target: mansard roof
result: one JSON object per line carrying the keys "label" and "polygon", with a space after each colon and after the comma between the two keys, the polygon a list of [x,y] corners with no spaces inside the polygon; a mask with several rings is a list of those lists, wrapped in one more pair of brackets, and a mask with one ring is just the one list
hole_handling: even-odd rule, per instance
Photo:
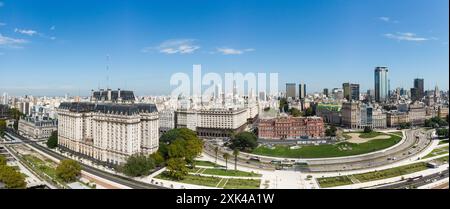
{"label": "mansard roof", "polygon": [[125,115],[133,115],[143,113],[152,113],[158,111],[155,104],[128,104],[106,103],[88,103],[74,102],[72,103],[66,102],[60,104],[59,109],[65,109],[70,111],[79,113],[88,112],[98,112],[106,114]]}

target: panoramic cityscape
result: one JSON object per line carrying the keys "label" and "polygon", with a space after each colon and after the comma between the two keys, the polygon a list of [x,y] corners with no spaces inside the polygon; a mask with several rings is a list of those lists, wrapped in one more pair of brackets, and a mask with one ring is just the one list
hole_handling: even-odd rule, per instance
{"label": "panoramic cityscape", "polygon": [[63,3],[56,1],[0,1],[0,189],[420,189],[449,189],[449,99],[448,0],[409,1],[409,9],[405,10],[401,1],[335,1],[182,1],[76,1]]}

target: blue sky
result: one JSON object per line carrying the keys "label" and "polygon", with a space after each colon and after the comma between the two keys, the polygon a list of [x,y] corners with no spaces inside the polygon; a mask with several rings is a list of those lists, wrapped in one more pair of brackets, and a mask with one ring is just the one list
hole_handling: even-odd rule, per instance
{"label": "blue sky", "polygon": [[12,95],[64,95],[64,93],[88,95],[90,89],[106,86],[106,74],[107,54],[110,58],[110,87],[131,89],[142,95],[171,93],[172,88],[169,84],[170,76],[176,72],[192,73],[192,64],[201,64],[204,72],[216,72],[222,74],[226,72],[279,72],[281,90],[286,82],[306,82],[308,92],[329,88],[341,87],[342,83],[348,81],[361,84],[362,91],[373,87],[373,69],[377,66],[388,66],[390,70],[391,87],[412,87],[414,77],[424,77],[426,89],[439,85],[440,89],[448,89],[449,81],[448,14],[449,0],[320,0],[276,1],[254,0],[237,1],[229,0],[218,1],[204,0],[127,1],[111,0],[107,1],[79,0],[75,1],[39,0],[0,0],[0,92],[8,92]]}

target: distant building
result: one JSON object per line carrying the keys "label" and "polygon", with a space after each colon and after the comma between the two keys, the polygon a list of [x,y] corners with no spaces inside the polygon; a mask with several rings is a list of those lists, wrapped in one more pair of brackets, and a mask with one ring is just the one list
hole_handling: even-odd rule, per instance
{"label": "distant building", "polygon": [[296,84],[294,83],[287,83],[286,86],[286,98],[290,98],[295,99],[296,97]]}
{"label": "distant building", "polygon": [[360,91],[359,84],[345,83],[343,85],[344,94],[344,98],[345,98],[349,101],[353,100],[358,101],[359,99]]}
{"label": "distant building", "polygon": [[304,99],[306,96],[306,84],[299,84],[299,99]]}
{"label": "distant building", "polygon": [[25,135],[31,137],[35,139],[46,139],[50,137],[52,133],[52,132],[57,131],[58,125],[56,120],[50,119],[40,119],[37,117],[24,117],[19,120],[18,125],[18,130],[21,135]]}
{"label": "distant building", "polygon": [[327,97],[329,97],[329,89],[328,88],[324,88],[323,90],[323,94]]}
{"label": "distant building", "polygon": [[361,113],[360,109],[359,104],[358,102],[346,102],[342,104],[341,114],[342,112],[342,125],[349,128],[355,129],[359,128],[360,124],[361,117]]}
{"label": "distant building", "polygon": [[439,117],[444,119],[448,117],[449,111],[448,105],[447,107],[441,106],[439,106],[438,109],[438,115]]}
{"label": "distant building", "polygon": [[415,102],[412,104],[410,104],[408,113],[410,122],[414,125],[420,125],[424,124],[426,117],[426,111],[425,106],[423,103]]}
{"label": "distant building", "polygon": [[325,104],[319,103],[316,108],[316,115],[319,117],[323,118],[323,122],[336,125],[340,125],[342,116],[341,113],[341,108],[342,106],[338,104]]}
{"label": "distant building", "polygon": [[175,128],[175,111],[173,110],[163,110],[158,112],[159,116],[159,125],[160,133],[162,136],[162,134]]}
{"label": "distant building", "polygon": [[410,122],[409,118],[409,114],[407,112],[389,111],[386,116],[387,126],[390,127],[397,127],[401,124],[409,123]]}
{"label": "distant building", "polygon": [[375,80],[375,101],[378,102],[386,102],[388,98],[389,94],[389,80],[388,73],[389,71],[387,67],[376,67],[374,76]]}
{"label": "distant building", "polygon": [[424,91],[424,79],[419,78],[415,78],[417,79],[414,79],[414,88],[417,89],[417,96],[416,94],[417,100],[419,100],[425,96]]}
{"label": "distant building", "polygon": [[246,126],[250,113],[249,114],[250,109],[246,108],[239,109],[220,109],[198,110],[184,110],[182,109],[175,111],[175,128],[187,128],[197,132],[198,135],[202,137],[228,137],[234,132],[239,132],[244,130]]}
{"label": "distant building", "polygon": [[318,117],[299,117],[281,116],[283,117],[271,118],[259,119],[258,126],[259,138],[264,139],[274,139],[287,140],[291,139],[312,138],[320,138],[324,136],[325,129],[324,124],[322,118]]}

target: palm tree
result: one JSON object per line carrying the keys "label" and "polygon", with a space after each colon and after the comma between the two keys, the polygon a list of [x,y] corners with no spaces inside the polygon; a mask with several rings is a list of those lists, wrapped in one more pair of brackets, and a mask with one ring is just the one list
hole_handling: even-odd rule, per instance
{"label": "palm tree", "polygon": [[216,159],[215,157],[215,163],[217,164],[218,155],[219,149],[219,147],[217,146],[214,148],[215,154]]}
{"label": "palm tree", "polygon": [[225,158],[226,164],[226,171],[228,167],[228,160],[230,156],[230,154],[228,153],[224,153],[223,156],[224,160]]}
{"label": "palm tree", "polygon": [[235,165],[235,171],[237,171],[237,163],[239,152],[239,150],[238,149],[234,149],[233,153],[234,157]]}

